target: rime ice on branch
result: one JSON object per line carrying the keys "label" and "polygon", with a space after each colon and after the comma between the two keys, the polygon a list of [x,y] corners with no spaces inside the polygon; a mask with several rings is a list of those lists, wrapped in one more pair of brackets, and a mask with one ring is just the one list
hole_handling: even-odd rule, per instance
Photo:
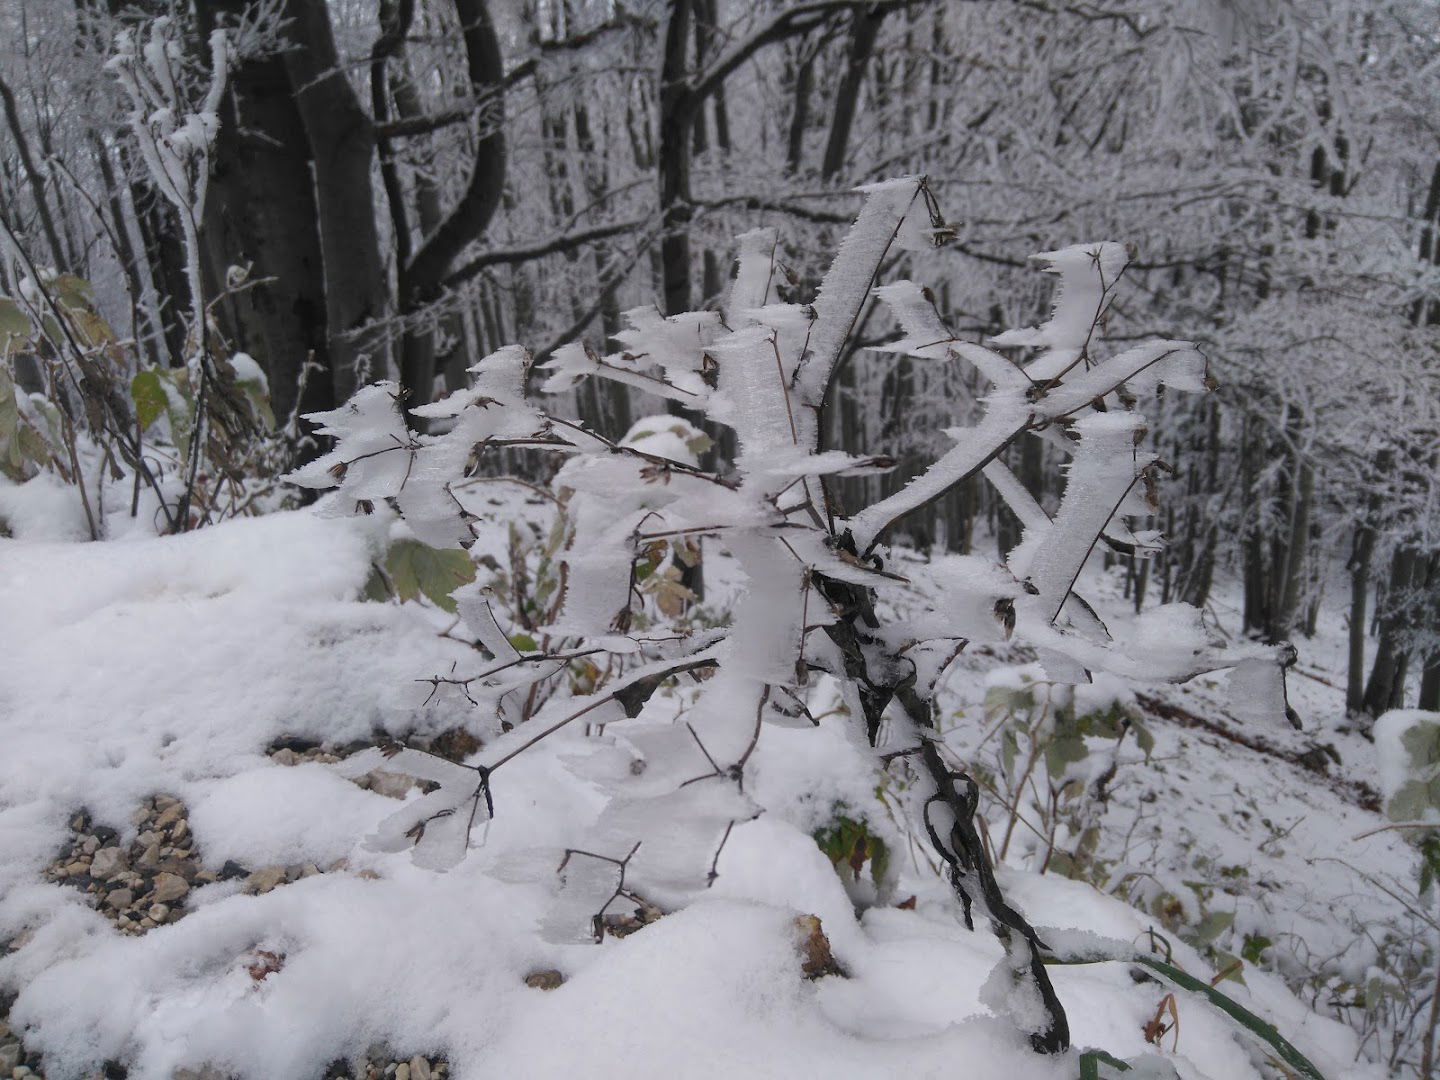
{"label": "rime ice on branch", "polygon": [[[1039,328],[1000,335],[996,344],[1042,350],[1027,366],[950,333],[920,286],[902,281],[874,287],[883,260],[896,244],[935,244],[947,235],[922,177],[864,187],[864,205],[809,307],[775,303],[775,233],[745,233],[725,319],[703,311],[664,318],[648,308],[629,312],[620,352],[603,356],[585,342],[557,350],[545,389],[563,390],[586,378],[610,379],[683,404],[735,432],[739,449],[731,471],[708,473],[687,454],[668,456],[603,437],[529,402],[521,349],[507,347],[474,367],[475,386],[415,412],[454,424],[444,435],[414,435],[403,421],[400,388],[388,383],[362,391],[348,406],[316,417],[336,440],[333,452],[291,477],[297,483],[340,491],[330,506],[343,513],[391,500],[416,534],[434,544],[467,546],[488,508],[458,485],[496,447],[525,445],[564,457],[556,484],[569,490],[564,600],[547,632],[573,649],[606,650],[624,659],[622,673],[589,694],[553,697],[531,720],[495,736],[466,768],[412,767],[441,786],[386,824],[379,843],[412,838],[425,865],[451,864],[463,856],[470,827],[491,812],[490,777],[530,746],[580,721],[598,736],[577,769],[606,790],[611,800],[598,825],[559,861],[557,911],[545,924],[551,933],[590,935],[605,907],[630,889],[663,903],[680,903],[713,880],[729,830],[761,812],[746,790],[746,766],[768,723],[803,723],[816,674],[834,676],[864,736],[915,771],[917,825],[944,862],[968,923],[977,911],[1007,947],[994,998],[1043,1053],[1068,1047],[1066,1018],[1043,967],[1044,942],[1002,895],[975,828],[976,783],[941,756],[930,701],[940,675],[967,643],[1017,637],[1035,646],[1053,680],[1083,682],[1096,670],[1170,682],[1240,665],[1247,686],[1261,669],[1277,675],[1292,655],[1285,647],[1225,648],[1209,641],[1196,610],[1173,604],[1140,621],[1135,640],[1117,640],[1073,587],[1097,542],[1146,555],[1157,539],[1133,535],[1123,519],[1153,509],[1157,465],[1139,408],[1161,387],[1197,393],[1210,387],[1203,356],[1188,342],[1155,341],[1101,356],[1100,328],[1128,258],[1117,244],[1081,245],[1039,257],[1061,280],[1053,318]],[[829,405],[835,370],[862,309],[873,296],[890,308],[903,335],[883,349],[933,362],[971,364],[991,385],[977,424],[948,431],[956,445],[888,498],[848,513],[826,496],[822,477],[887,467],[886,461],[819,449],[820,413]],[[976,474],[984,475],[1020,517],[1025,533],[1002,566],[976,556],[947,556],[902,576],[892,572],[885,536],[907,514]],[[636,630],[637,568],[661,541],[678,536],[722,546],[734,557],[748,582],[725,629],[702,634],[655,624]],[[460,611],[495,661],[467,684],[467,693],[502,720],[504,695],[558,673],[564,660],[518,652],[506,638],[493,606],[466,590]],[[1052,519],[998,459],[1016,439],[1041,434],[1070,452],[1064,496]],[[708,675],[681,722],[646,716],[645,705],[660,686],[683,675]],[[882,620],[880,610],[911,612],[904,619]]]}

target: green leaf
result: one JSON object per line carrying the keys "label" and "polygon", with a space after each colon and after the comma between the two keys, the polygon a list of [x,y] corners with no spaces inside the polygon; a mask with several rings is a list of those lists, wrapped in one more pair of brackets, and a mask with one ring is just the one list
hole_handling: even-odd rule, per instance
{"label": "green leaf", "polygon": [[7,441],[15,435],[20,423],[19,409],[14,385],[7,370],[0,366],[0,441]]}
{"label": "green leaf", "polygon": [[52,453],[51,449],[42,436],[37,430],[28,424],[23,424],[19,427],[16,437],[16,442],[22,456],[42,466],[49,465],[51,461]]}
{"label": "green leaf", "polygon": [[71,308],[84,308],[94,302],[94,292],[92,286],[85,280],[73,274],[60,274],[49,283],[49,288],[62,303]]}
{"label": "green leaf", "polygon": [[392,597],[383,575],[377,566],[373,566],[362,592],[361,598],[366,601],[379,602],[385,602]]}
{"label": "green leaf", "polygon": [[137,420],[142,430],[149,427],[167,409],[168,399],[158,374],[153,368],[136,373],[131,382],[131,396],[135,404]]}
{"label": "green leaf", "polygon": [[1426,810],[1431,805],[1429,787],[1425,782],[1418,780],[1409,780],[1400,787],[1388,802],[1386,812],[1392,821],[1414,821],[1423,818]]}
{"label": "green leaf", "polygon": [[1052,778],[1058,778],[1064,774],[1070,764],[1084,760],[1089,752],[1084,739],[1078,736],[1058,736],[1047,745],[1045,754],[1047,769]]}
{"label": "green leaf", "polygon": [[1013,730],[1006,728],[1003,732],[1001,738],[1001,751],[1002,765],[1007,778],[1013,778],[1015,774],[1015,764],[1019,753],[1018,738]]}
{"label": "green leaf", "polygon": [[1246,934],[1242,946],[1241,956],[1247,962],[1253,965],[1259,965],[1261,961],[1264,951],[1273,945],[1272,940],[1261,934]]}
{"label": "green leaf", "polygon": [[532,654],[539,651],[539,645],[533,636],[525,633],[516,633],[509,636],[509,641],[516,650],[523,654]]}
{"label": "green leaf", "polygon": [[1242,959],[1223,950],[1215,949],[1213,960],[1217,974],[1215,982],[1232,981],[1242,986],[1246,985],[1243,973],[1244,963]]}
{"label": "green leaf", "polygon": [[402,600],[413,600],[422,594],[445,611],[454,613],[457,607],[450,594],[454,589],[475,579],[475,568],[467,553],[456,550],[438,550],[415,540],[403,539],[393,543],[388,554],[386,567],[396,592]]}
{"label": "green leaf", "polygon": [[1028,711],[1034,707],[1035,701],[1033,690],[1027,687],[1020,688],[1000,686],[994,686],[987,690],[984,700],[984,708],[987,713],[996,712],[1017,713],[1023,711]]}
{"label": "green leaf", "polygon": [[1411,770],[1418,772],[1440,763],[1440,724],[1430,721],[1417,721],[1407,728],[1401,736],[1401,743],[1409,754]]}
{"label": "green leaf", "polygon": [[881,886],[889,865],[890,857],[888,846],[883,839],[871,833],[867,822],[839,814],[826,826],[816,831],[813,836],[821,850],[830,860],[843,880],[854,881],[859,879],[868,862],[871,880],[877,888]]}
{"label": "green leaf", "polygon": [[1195,931],[1194,937],[1202,944],[1209,944],[1218,938],[1221,934],[1230,929],[1234,922],[1235,916],[1233,912],[1211,912],[1204,917]]}
{"label": "green leaf", "polygon": [[277,424],[270,403],[269,398],[264,389],[258,382],[250,381],[237,384],[245,395],[255,416],[267,430],[273,430]]}
{"label": "green leaf", "polygon": [[1084,714],[1075,721],[1076,727],[1081,733],[1100,737],[1118,738],[1122,730],[1125,715],[1118,705],[1113,705],[1108,708]]}
{"label": "green leaf", "polygon": [[11,298],[0,296],[0,349],[8,348],[12,339],[28,340],[31,335],[31,326],[28,317]]}

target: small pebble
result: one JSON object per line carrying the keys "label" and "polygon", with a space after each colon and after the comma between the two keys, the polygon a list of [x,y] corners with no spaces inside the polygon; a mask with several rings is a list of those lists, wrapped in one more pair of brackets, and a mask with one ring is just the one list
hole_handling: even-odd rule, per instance
{"label": "small pebble", "polygon": [[285,880],[286,872],[284,866],[272,866],[259,869],[251,873],[246,879],[246,891],[258,894],[268,893]]}
{"label": "small pebble", "polygon": [[154,828],[158,830],[168,829],[182,819],[184,812],[183,804],[175,802],[158,815],[154,823]]}
{"label": "small pebble", "polygon": [[156,877],[152,899],[157,903],[171,903],[184,897],[190,891],[190,885],[184,878],[172,873],[161,873]]}
{"label": "small pebble", "polygon": [[408,1063],[399,1063],[395,1069],[394,1076],[395,1080],[410,1080],[410,1068]]}
{"label": "small pebble", "polygon": [[124,851],[117,847],[108,847],[96,851],[91,862],[90,871],[91,876],[98,880],[105,881],[118,875],[128,868],[127,861]]}
{"label": "small pebble", "polygon": [[112,890],[106,897],[106,903],[114,909],[119,910],[129,907],[134,901],[134,895],[133,890],[126,888]]}
{"label": "small pebble", "polygon": [[554,969],[534,971],[527,975],[524,980],[525,984],[531,988],[546,990],[554,990],[563,984],[564,980],[562,973]]}
{"label": "small pebble", "polygon": [[409,1065],[410,1080],[432,1080],[432,1073],[429,1061],[422,1056],[417,1055],[410,1060]]}

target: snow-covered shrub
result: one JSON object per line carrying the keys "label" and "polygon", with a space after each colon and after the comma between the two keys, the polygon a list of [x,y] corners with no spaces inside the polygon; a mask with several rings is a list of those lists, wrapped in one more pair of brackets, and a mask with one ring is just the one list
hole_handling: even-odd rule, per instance
{"label": "snow-covered shrub", "polygon": [[998,860],[1004,862],[1014,843],[1032,850],[1031,865],[1041,873],[1054,872],[1106,886],[1109,872],[1108,861],[1096,858],[1104,803],[1119,768],[1121,751],[1133,731],[1133,743],[1147,758],[1155,743],[1131,697],[1115,679],[1105,679],[1077,694],[1074,685],[1048,682],[1023,669],[999,669],[991,674],[984,699],[987,756],[970,764],[978,784],[1005,810],[1004,828],[996,839]]}
{"label": "snow-covered shrub", "polygon": [[[210,68],[198,93],[192,89],[178,26],[167,17],[151,20],[143,37],[131,30],[119,34],[109,66],[130,102],[129,127],[154,185],[177,210],[184,237],[191,306],[183,355],[156,358],[140,341],[117,332],[102,312],[91,283],[75,275],[37,267],[7,227],[0,253],[16,268],[17,295],[0,297],[0,473],[19,483],[46,471],[74,489],[92,539],[111,533],[106,514],[123,511],[160,531],[176,531],[273,506],[280,500],[275,475],[289,466],[290,452],[276,433],[266,376],[257,361],[222,338],[203,290],[199,242],[220,100],[226,84],[233,47],[225,31],[217,31],[210,39]],[[222,296],[248,287],[246,269],[231,267]]]}
{"label": "snow-covered shrub", "polygon": [[[492,793],[491,779],[530,747],[575,724],[593,734],[573,768],[610,796],[596,826],[560,859],[510,870],[560,878],[545,930],[563,941],[603,934],[602,914],[622,895],[641,895],[662,906],[682,904],[724,872],[724,844],[733,826],[764,812],[747,787],[747,766],[768,725],[810,726],[812,697],[839,695],[857,738],[907,778],[902,803],[943,863],[967,924],[978,910],[1007,950],[986,997],[1045,1053],[1065,1050],[1069,1028],[1042,961],[1047,945],[1003,896],[974,822],[979,787],[937,736],[932,700],[939,678],[967,644],[1018,637],[1032,647],[1049,683],[1087,683],[1093,671],[1176,683],[1218,668],[1278,672],[1294,658],[1288,647],[1226,647],[1210,639],[1197,610],[1177,603],[1147,614],[1127,639],[1115,637],[1073,586],[1096,543],[1135,553],[1156,550],[1159,536],[1132,533],[1124,519],[1153,510],[1159,462],[1146,448],[1142,405],[1162,390],[1201,393],[1210,388],[1204,357],[1190,343],[1152,340],[1106,355],[1100,332],[1129,256],[1114,242],[1075,246],[1037,257],[1060,281],[1055,313],[1043,326],[1003,333],[994,344],[1035,351],[1024,366],[947,330],[922,287],[906,280],[874,287],[883,259],[895,248],[928,248],[948,236],[922,177],[867,186],[863,208],[809,305],[778,303],[774,231],[747,233],[725,309],[663,317],[650,308],[631,311],[614,355],[577,343],[556,351],[544,389],[559,392],[587,378],[616,379],[732,429],[739,450],[724,472],[701,469],[681,437],[661,446],[659,432],[619,443],[548,411],[527,393],[529,354],[512,345],[479,362],[473,387],[412,411],[446,431],[421,435],[405,420],[403,392],[391,382],[366,387],[342,408],[316,416],[335,449],[291,476],[299,485],[338,489],[330,505],[342,514],[393,504],[417,539],[434,546],[470,548],[495,510],[463,483],[496,448],[521,446],[562,456],[554,487],[568,491],[559,601],[546,618],[549,649],[518,649],[507,617],[478,582],[455,591],[459,612],[492,661],[464,683],[486,746],[464,766],[399,747],[350,759],[348,768],[405,770],[435,786],[388,819],[375,842],[390,850],[413,846],[416,862],[439,870],[463,858],[473,827],[507,808]],[[893,467],[893,461],[821,448],[822,417],[859,313],[873,294],[888,307],[903,333],[881,350],[937,364],[970,364],[991,383],[978,424],[946,431],[954,446],[892,495],[863,508],[838,506],[825,479]],[[885,538],[909,513],[981,473],[1015,510],[1024,534],[1003,565],[972,555],[898,564]],[[724,547],[746,578],[727,623],[715,629],[674,621],[663,604],[641,620],[642,565],[659,566],[656,545],[681,540]],[[1065,495],[1052,517],[999,460],[1002,450],[1021,437],[1040,437],[1069,454]],[[622,671],[592,693],[557,694],[521,723],[516,704],[534,686],[559,677],[573,656],[603,654],[623,660]],[[681,717],[660,714],[651,699],[677,682],[698,682]]]}
{"label": "snow-covered shrub", "polygon": [[195,368],[144,364],[138,343],[119,334],[101,312],[90,283],[73,274],[51,274],[27,265],[18,297],[0,296],[0,474],[20,485],[46,473],[69,487],[83,504],[88,534],[97,538],[111,532],[107,518],[124,514],[161,530],[179,528],[178,511],[183,501],[189,504],[192,525],[272,507],[281,495],[274,476],[286,467],[287,456],[277,435],[265,375],[251,356],[234,349],[211,328],[203,393]]}

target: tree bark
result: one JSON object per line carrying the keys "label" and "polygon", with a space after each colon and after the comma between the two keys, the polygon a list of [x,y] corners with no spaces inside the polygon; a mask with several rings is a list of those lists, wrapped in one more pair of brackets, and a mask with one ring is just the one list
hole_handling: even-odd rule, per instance
{"label": "tree bark", "polygon": [[860,7],[853,12],[847,66],[838,91],[826,148],[822,163],[822,178],[833,181],[843,168],[866,69],[869,63],[885,10],[877,7]]}
{"label": "tree bark", "polygon": [[1348,634],[1348,662],[1346,704],[1348,713],[1357,713],[1364,708],[1364,696],[1366,618],[1371,560],[1375,541],[1375,531],[1368,525],[1362,525],[1357,528],[1348,568],[1351,576],[1351,597]]}
{"label": "tree bark", "polygon": [[[268,374],[272,405],[278,418],[286,416],[298,405],[302,413],[330,409],[336,404],[326,312],[325,277],[308,143],[284,60],[275,55],[248,60],[231,71],[230,111],[222,118],[213,156],[212,177],[202,236],[213,279],[223,284],[228,265],[250,263],[252,279],[272,279],[229,296],[218,308],[226,336],[239,348],[252,354]],[[197,6],[203,32],[207,34],[220,14],[238,15],[247,5],[241,0],[207,0]],[[299,399],[301,370],[309,357],[325,372],[306,381],[303,401]]]}
{"label": "tree bark", "polygon": [[692,160],[691,130],[696,103],[687,84],[687,47],[689,42],[693,0],[671,0],[663,50],[660,92],[659,141],[657,161],[662,238],[660,243],[664,313],[674,315],[692,308],[690,275],[691,251],[689,229],[692,218],[690,175]]}
{"label": "tree bark", "polygon": [[310,150],[314,173],[315,203],[324,271],[326,318],[334,399],[348,401],[366,373],[388,373],[388,351],[370,325],[388,314],[388,285],[381,257],[371,173],[377,150],[372,120],[362,108],[340,64],[327,7],[304,0],[289,0],[286,11],[293,48],[286,52],[284,60]]}
{"label": "tree bark", "polygon": [[440,298],[444,281],[454,260],[468,244],[483,234],[501,203],[506,172],[507,152],[504,130],[504,71],[498,36],[484,0],[454,0],[461,26],[469,80],[480,106],[479,117],[480,136],[464,193],[438,226],[423,239],[409,262],[401,267],[399,276],[400,308],[408,323],[402,342],[401,381],[419,401],[428,401],[433,393],[435,374],[435,346],[433,330],[416,324],[413,316]]}
{"label": "tree bark", "polygon": [[14,94],[6,82],[0,77],[0,100],[21,166],[30,187],[35,209],[52,256],[54,269],[61,271],[72,269],[58,235],[45,186],[45,177],[39,170],[30,151],[27,137],[22,127]]}
{"label": "tree bark", "polygon": [[1380,640],[1363,699],[1363,711],[1376,718],[1403,698],[1404,676],[1407,664],[1407,657],[1402,638],[1406,623],[1405,598],[1412,584],[1417,556],[1414,548],[1402,547],[1396,551],[1392,559],[1391,577],[1384,601],[1383,613],[1380,617]]}
{"label": "tree bark", "polygon": [[1299,474],[1297,486],[1292,503],[1288,534],[1283,562],[1283,571],[1277,584],[1281,595],[1271,636],[1277,640],[1288,638],[1294,630],[1300,606],[1314,489],[1314,469],[1308,462],[1298,462],[1297,466]]}

